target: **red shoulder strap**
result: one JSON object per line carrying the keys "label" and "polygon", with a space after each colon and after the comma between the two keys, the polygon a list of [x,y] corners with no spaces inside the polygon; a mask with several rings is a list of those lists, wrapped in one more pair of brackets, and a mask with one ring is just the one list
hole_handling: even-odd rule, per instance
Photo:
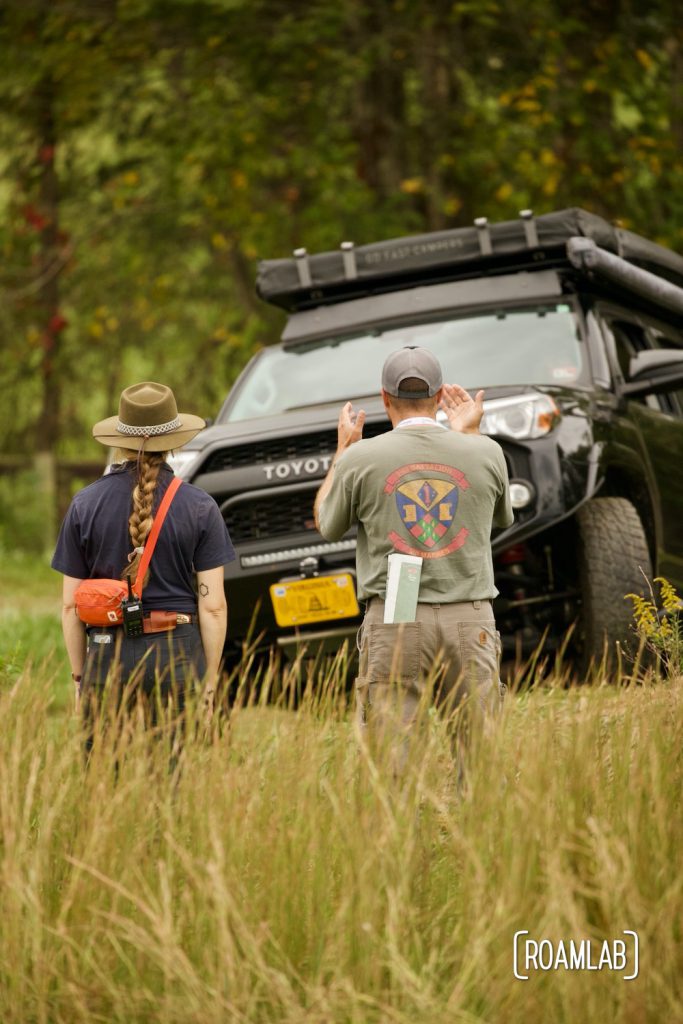
{"label": "red shoulder strap", "polygon": [[179,477],[174,477],[165,493],[153,522],[152,527],[146,541],[135,581],[134,588],[136,596],[141,597],[145,577],[165,518],[172,501],[182,482]]}

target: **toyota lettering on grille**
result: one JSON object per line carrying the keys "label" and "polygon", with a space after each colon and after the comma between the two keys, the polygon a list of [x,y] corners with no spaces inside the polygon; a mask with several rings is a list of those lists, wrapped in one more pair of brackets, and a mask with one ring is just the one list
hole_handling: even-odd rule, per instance
{"label": "toyota lettering on grille", "polygon": [[284,480],[290,477],[299,477],[303,475],[314,475],[328,470],[332,459],[332,455],[326,455],[315,458],[310,458],[270,464],[263,467],[267,480],[277,479]]}

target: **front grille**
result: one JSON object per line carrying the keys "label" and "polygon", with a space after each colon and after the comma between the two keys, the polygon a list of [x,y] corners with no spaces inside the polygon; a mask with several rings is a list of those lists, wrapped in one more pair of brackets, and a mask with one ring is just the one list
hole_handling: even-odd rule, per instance
{"label": "front grille", "polygon": [[[201,472],[208,473],[274,462],[282,462],[297,458],[317,457],[334,454],[337,444],[337,433],[335,429],[255,441],[251,443],[226,447],[214,452],[202,467]],[[386,432],[391,427],[388,422],[366,424],[362,435],[367,438]]]}
{"label": "front grille", "polygon": [[248,501],[235,503],[224,510],[224,517],[233,543],[238,544],[309,532],[314,538],[319,536],[313,524],[313,507],[315,495],[315,489],[280,494],[276,492]]}

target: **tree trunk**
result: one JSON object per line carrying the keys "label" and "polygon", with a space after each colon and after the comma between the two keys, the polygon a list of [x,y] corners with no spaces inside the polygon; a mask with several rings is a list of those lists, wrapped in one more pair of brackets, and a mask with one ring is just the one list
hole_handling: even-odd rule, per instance
{"label": "tree trunk", "polygon": [[35,117],[37,148],[36,162],[40,170],[37,204],[42,219],[37,275],[42,284],[35,301],[42,330],[42,356],[40,364],[41,394],[41,408],[36,427],[36,462],[44,498],[45,518],[45,546],[53,544],[56,534],[56,457],[60,434],[61,384],[58,371],[61,335],[66,323],[60,312],[59,276],[61,269],[61,255],[59,249],[59,192],[55,163],[56,133],[54,113],[54,87],[50,78],[45,78],[37,86],[35,96]]}

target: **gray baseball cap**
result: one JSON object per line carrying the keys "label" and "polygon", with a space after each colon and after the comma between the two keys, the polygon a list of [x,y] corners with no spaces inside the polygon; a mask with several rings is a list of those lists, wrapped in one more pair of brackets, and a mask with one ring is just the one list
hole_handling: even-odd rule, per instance
{"label": "gray baseball cap", "polygon": [[[394,352],[387,357],[382,370],[382,387],[391,397],[414,399],[433,397],[443,384],[443,377],[440,363],[431,351],[421,347],[409,346]],[[401,391],[401,382],[408,378],[416,378],[422,381],[425,387],[423,392]]]}

